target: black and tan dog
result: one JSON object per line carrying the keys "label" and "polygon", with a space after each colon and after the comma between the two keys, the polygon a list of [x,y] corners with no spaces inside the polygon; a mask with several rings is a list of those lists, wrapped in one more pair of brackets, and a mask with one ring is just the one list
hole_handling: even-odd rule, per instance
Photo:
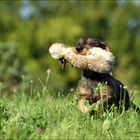
{"label": "black and tan dog", "polygon": [[[90,108],[84,105],[86,100],[87,101],[88,101],[91,106],[94,103],[98,103],[98,110],[99,112],[107,109],[111,109],[112,105],[114,104],[119,108],[122,110],[123,106],[126,111],[130,106],[130,100],[128,92],[122,83],[114,78],[112,76],[110,73],[100,73],[89,70],[83,70],[83,74],[81,79],[79,82],[79,87],[78,85],[79,91],[79,100],[80,110],[83,112],[89,112],[90,110]],[[104,50],[109,51],[105,43],[104,43],[98,39],[91,37],[87,38],[81,38],[78,42],[76,46],[76,49],[77,53],[85,55],[88,50],[94,47],[98,47]],[[101,87],[101,90],[99,91],[95,90],[100,83]]]}
{"label": "black and tan dog", "polygon": [[[79,106],[81,111],[84,112],[91,112],[93,106],[95,102],[98,108],[96,112],[100,112],[106,110],[110,110],[114,104],[115,105],[119,108],[120,112],[122,109],[127,110],[130,106],[130,98],[127,90],[121,82],[113,77],[110,73],[112,71],[114,62],[114,57],[105,43],[100,40],[93,37],[89,37],[87,38],[81,38],[77,43],[75,47],[68,47],[61,43],[55,43],[50,47],[49,52],[53,58],[61,61],[64,69],[64,67],[66,62],[69,62],[73,67],[81,69],[83,71],[81,80],[79,82],[78,88],[79,102]],[[139,108],[137,108],[134,104],[133,106],[135,110],[139,112]],[[89,105],[84,105],[87,101]]]}

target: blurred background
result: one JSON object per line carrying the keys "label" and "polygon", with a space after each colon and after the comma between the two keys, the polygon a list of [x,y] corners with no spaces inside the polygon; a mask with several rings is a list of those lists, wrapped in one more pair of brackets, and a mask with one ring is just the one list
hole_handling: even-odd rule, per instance
{"label": "blurred background", "polygon": [[0,94],[10,94],[22,90],[27,90],[27,92],[31,85],[37,91],[42,87],[42,83],[46,83],[48,72],[50,76],[47,85],[48,89],[52,95],[59,93],[66,94],[77,86],[77,83],[80,78],[81,71],[73,68],[67,64],[65,71],[61,70],[60,62],[57,61],[51,58],[48,52],[49,47],[55,42],[60,42],[70,46],[74,46],[80,37],[89,36],[94,36],[105,42],[116,57],[116,61],[113,74],[117,79],[119,79],[132,90],[140,89],[140,76],[139,72],[140,68],[140,6],[140,0],[111,0],[113,1],[105,0],[33,0],[35,1],[27,0],[11,0],[0,1]]}

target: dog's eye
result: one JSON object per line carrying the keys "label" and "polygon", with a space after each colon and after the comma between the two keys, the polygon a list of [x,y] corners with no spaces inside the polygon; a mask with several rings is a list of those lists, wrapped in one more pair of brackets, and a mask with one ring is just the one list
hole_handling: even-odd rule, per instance
{"label": "dog's eye", "polygon": [[76,49],[77,52],[80,52],[84,49],[80,46],[77,46]]}

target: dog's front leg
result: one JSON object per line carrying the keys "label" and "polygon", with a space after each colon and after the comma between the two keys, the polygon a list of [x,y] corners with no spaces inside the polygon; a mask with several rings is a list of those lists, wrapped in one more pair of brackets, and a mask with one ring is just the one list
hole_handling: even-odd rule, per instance
{"label": "dog's front leg", "polygon": [[82,112],[89,112],[90,111],[90,107],[88,99],[89,99],[89,98],[92,94],[92,90],[88,85],[86,81],[81,80],[79,83],[78,89],[79,91],[78,90],[79,102],[79,108],[81,111]]}
{"label": "dog's front leg", "polygon": [[85,113],[90,111],[90,107],[85,105],[86,101],[87,101],[85,97],[83,96],[81,96],[79,100],[79,107],[80,111]]}
{"label": "dog's front leg", "polygon": [[81,78],[83,79],[79,82],[78,90],[79,88],[79,93],[78,91],[79,97],[79,108],[81,111],[82,112],[87,112],[91,111],[92,107],[91,105],[99,100],[100,98],[99,93],[98,95],[94,95],[93,92],[93,88],[92,90],[93,86],[92,88],[93,85],[91,81],[85,78]]}

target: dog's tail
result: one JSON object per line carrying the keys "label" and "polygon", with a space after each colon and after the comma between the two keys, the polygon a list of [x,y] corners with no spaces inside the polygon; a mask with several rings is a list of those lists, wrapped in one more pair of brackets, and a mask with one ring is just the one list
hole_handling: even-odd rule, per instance
{"label": "dog's tail", "polygon": [[132,92],[130,96],[130,104],[131,106],[135,111],[140,113],[140,108],[133,102],[134,100],[134,92]]}
{"label": "dog's tail", "polygon": [[132,102],[131,101],[131,106],[136,112],[140,113],[140,108]]}

